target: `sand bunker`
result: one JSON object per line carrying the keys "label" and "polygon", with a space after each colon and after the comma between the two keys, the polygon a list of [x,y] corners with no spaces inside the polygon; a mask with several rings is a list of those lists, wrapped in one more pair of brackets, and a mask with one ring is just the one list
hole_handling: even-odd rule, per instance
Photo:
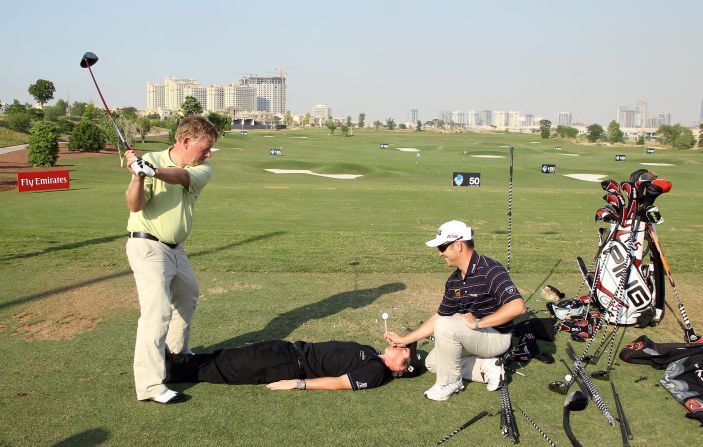
{"label": "sand bunker", "polygon": [[275,136],[269,135],[264,135],[261,137],[266,138],[272,138]]}
{"label": "sand bunker", "polygon": [[561,153],[557,153],[560,155],[567,156],[577,157],[581,155],[577,154]]}
{"label": "sand bunker", "polygon": [[321,174],[315,173],[309,170],[297,170],[275,169],[264,169],[267,171],[276,174],[305,174],[324,177],[338,179],[355,179],[363,175],[347,174]]}
{"label": "sand bunker", "polygon": [[471,155],[471,157],[480,158],[505,158],[505,156],[493,155]]}
{"label": "sand bunker", "polygon": [[575,179],[584,181],[595,182],[600,182],[602,179],[606,177],[605,175],[593,174],[565,174],[564,176]]}
{"label": "sand bunker", "polygon": [[529,144],[538,144],[542,142],[537,141],[531,141],[533,142],[529,142]]}
{"label": "sand bunker", "polygon": [[408,148],[402,147],[404,148],[398,148],[399,151],[408,152],[419,152],[419,150],[415,148]]}
{"label": "sand bunker", "polygon": [[675,166],[674,164],[664,163],[640,163],[641,165],[652,166]]}
{"label": "sand bunker", "polygon": [[289,138],[300,139],[306,139],[309,137],[303,136],[294,136]]}

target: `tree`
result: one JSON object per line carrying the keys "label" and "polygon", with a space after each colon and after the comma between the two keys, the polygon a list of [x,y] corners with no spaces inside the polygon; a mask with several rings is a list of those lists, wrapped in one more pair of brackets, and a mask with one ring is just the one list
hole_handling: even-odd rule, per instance
{"label": "tree", "polygon": [[552,122],[546,119],[543,119],[539,121],[539,125],[541,138],[545,139],[550,137]]}
{"label": "tree", "polygon": [[286,111],[284,118],[284,123],[287,125],[285,126],[291,127],[293,123],[293,119],[290,110],[288,111]]}
{"label": "tree", "polygon": [[416,124],[416,131],[418,132],[422,131],[422,123],[419,119]]}
{"label": "tree", "polygon": [[28,154],[28,163],[35,167],[50,167],[55,165],[58,158],[59,147],[58,142],[59,133],[56,127],[53,123],[46,121],[38,121],[32,126],[28,140],[29,147]]}
{"label": "tree", "polygon": [[52,99],[54,94],[55,90],[54,84],[50,81],[39,79],[35,83],[29,86],[28,91],[42,107],[47,102]]}
{"label": "tree", "polygon": [[132,121],[136,121],[138,118],[138,110],[134,107],[128,106],[130,107],[125,107],[121,109],[120,110],[120,114],[127,119]]}
{"label": "tree", "polygon": [[305,127],[310,125],[311,118],[311,114],[309,112],[304,115],[303,123]]}
{"label": "tree", "polygon": [[681,129],[673,143],[673,147],[676,149],[689,149],[695,146],[695,138],[691,129],[686,127],[681,127]]}
{"label": "tree", "polygon": [[602,126],[598,124],[593,124],[589,126],[588,125],[587,130],[586,137],[589,142],[596,142],[597,140],[602,138],[605,132]]}
{"label": "tree", "polygon": [[180,109],[180,113],[182,117],[187,117],[193,115],[200,115],[204,112],[202,106],[195,97],[191,96],[186,96],[182,104]]}
{"label": "tree", "polygon": [[27,111],[22,111],[9,114],[6,114],[5,121],[7,127],[18,132],[26,133],[30,130],[32,122],[32,115]]}
{"label": "tree", "polygon": [[377,132],[379,129],[383,124],[380,120],[379,120],[375,120],[373,123],[373,126]]}
{"label": "tree", "polygon": [[574,127],[562,125],[558,125],[556,129],[556,134],[563,138],[576,138],[578,135],[578,129],[574,128]]}
{"label": "tree", "polygon": [[398,128],[401,129],[407,129],[407,125],[404,123],[400,123],[399,125],[398,123]]}
{"label": "tree", "polygon": [[330,134],[332,134],[333,135],[336,128],[337,127],[335,122],[332,118],[328,118],[327,122],[326,123],[326,127],[330,130]]}
{"label": "tree", "polygon": [[146,117],[140,117],[136,123],[137,127],[137,131],[141,138],[141,142],[145,144],[145,137],[151,128],[152,127],[151,120]]}
{"label": "tree", "polygon": [[78,150],[94,152],[99,151],[105,147],[106,139],[101,129],[94,122],[87,120],[83,120],[75,127],[69,138],[68,148],[72,150]]}
{"label": "tree", "polygon": [[207,115],[207,119],[214,125],[217,131],[220,136],[224,135],[224,132],[231,129],[231,122],[228,116],[216,112],[212,112]]}
{"label": "tree", "polygon": [[609,124],[607,130],[607,138],[610,143],[615,143],[624,142],[624,134],[620,128],[619,124],[613,119]]}
{"label": "tree", "polygon": [[20,112],[26,112],[28,108],[27,106],[22,104],[16,99],[15,99],[12,104],[7,105],[5,108],[5,114],[8,115]]}
{"label": "tree", "polygon": [[395,122],[390,116],[386,121],[386,126],[388,129],[389,130],[394,130],[395,126],[396,128],[396,124]]}
{"label": "tree", "polygon": [[358,117],[358,121],[357,126],[360,128],[364,128],[365,124],[365,120],[366,114],[364,113],[360,113]]}
{"label": "tree", "polygon": [[643,134],[640,134],[636,142],[637,145],[644,145],[645,143],[645,138]]}
{"label": "tree", "polygon": [[73,117],[82,117],[84,114],[87,104],[82,102],[79,102],[75,101],[71,106],[69,109],[69,115]]}
{"label": "tree", "polygon": [[699,126],[700,131],[699,132],[698,147],[703,148],[703,124],[702,122]]}
{"label": "tree", "polygon": [[97,117],[97,110],[93,104],[86,104],[84,108],[83,107],[82,119],[91,121],[96,119]]}
{"label": "tree", "polygon": [[340,128],[343,135],[343,137],[347,137],[350,127],[345,123],[346,124],[342,124]]}

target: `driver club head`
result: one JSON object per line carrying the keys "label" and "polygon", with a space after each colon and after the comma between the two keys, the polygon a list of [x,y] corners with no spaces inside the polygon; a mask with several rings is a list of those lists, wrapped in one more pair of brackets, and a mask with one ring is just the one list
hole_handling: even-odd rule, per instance
{"label": "driver club head", "polygon": [[93,66],[98,60],[98,58],[94,53],[90,52],[86,52],[81,60],[80,65],[83,68],[87,68]]}
{"label": "driver club head", "polygon": [[563,395],[567,395],[568,392],[571,384],[572,383],[558,380],[548,384],[548,389],[553,392]]}
{"label": "driver club head", "polygon": [[565,400],[564,407],[571,411],[582,411],[587,407],[588,403],[588,397],[579,390],[570,393]]}
{"label": "driver club head", "polygon": [[599,370],[591,373],[591,377],[594,379],[600,380],[609,381],[609,372],[606,370]]}
{"label": "driver club head", "polygon": [[586,363],[587,364],[594,365],[598,363],[598,358],[597,358],[593,355],[587,355],[581,358],[582,362]]}

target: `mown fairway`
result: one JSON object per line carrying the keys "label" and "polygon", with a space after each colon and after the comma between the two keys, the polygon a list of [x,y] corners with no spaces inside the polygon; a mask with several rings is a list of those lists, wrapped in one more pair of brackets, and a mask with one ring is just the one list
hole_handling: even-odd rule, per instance
{"label": "mown fairway", "polygon": [[[192,346],[195,351],[265,339],[355,340],[383,347],[381,312],[390,312],[389,328],[399,331],[416,326],[437,307],[448,271],[436,252],[423,246],[444,220],[467,220],[475,228],[477,250],[506,263],[508,168],[508,146],[515,146],[511,274],[533,311],[545,310],[539,290],[548,283],[575,297],[580,281],[574,257],[580,255],[590,262],[598,243],[594,212],[604,204],[599,183],[575,180],[562,174],[600,174],[622,181],[642,166],[673,182],[673,190],[656,201],[666,221],[657,230],[694,327],[703,332],[703,313],[699,308],[702,282],[700,152],[663,150],[647,156],[642,147],[620,148],[585,146],[515,134],[358,131],[349,139],[320,130],[295,131],[232,133],[219,141],[212,160],[216,174],[197,203],[195,228],[186,244],[203,293],[194,321]],[[499,408],[499,393],[488,393],[482,384],[470,384],[464,392],[444,403],[425,400],[421,393],[435,382],[432,373],[365,392],[270,392],[259,386],[181,385],[193,398],[189,403],[169,407],[135,401],[131,365],[137,316],[136,294],[124,251],[127,211],[123,198],[130,177],[114,157],[65,160],[72,172],[70,191],[20,194],[14,191],[0,193],[0,214],[3,224],[0,254],[0,375],[0,445],[150,445],[431,445],[483,409],[495,414]],[[611,375],[619,390],[635,436],[632,445],[689,445],[699,439],[697,424],[684,418],[685,411],[658,383],[661,371],[623,363],[618,360]],[[564,397],[547,391],[547,383],[562,378],[566,371],[559,362],[549,366],[534,360],[514,375],[510,388],[513,403],[522,407],[559,446],[569,444],[560,424]],[[619,430],[609,425],[592,402],[585,411],[571,415],[574,433],[586,445],[621,445]],[[496,446],[510,444],[499,434],[499,416],[486,417],[448,443]],[[643,332],[655,341],[681,342],[673,291],[667,287],[668,308],[663,324]],[[480,188],[452,187],[453,171],[481,172]],[[516,409],[522,445],[546,445]],[[362,174],[354,180],[265,172],[274,169],[307,169],[320,174]],[[614,407],[609,383],[595,382],[613,413]],[[555,345],[542,345],[545,351],[562,354],[567,335],[561,334]],[[556,163],[557,175],[541,174],[541,163]],[[629,327],[623,337],[627,343],[644,331]],[[166,144],[154,140],[138,147],[158,151]],[[283,157],[268,155],[273,147],[282,147]],[[614,162],[615,154],[627,154],[627,162]],[[421,157],[398,148],[418,148]],[[674,166],[643,166],[642,162],[669,164]]]}

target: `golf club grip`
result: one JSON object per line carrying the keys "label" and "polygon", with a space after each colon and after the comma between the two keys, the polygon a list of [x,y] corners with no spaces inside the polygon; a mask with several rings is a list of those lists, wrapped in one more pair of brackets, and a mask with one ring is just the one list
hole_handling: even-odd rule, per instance
{"label": "golf club grip", "polygon": [[615,384],[611,381],[611,386],[620,424],[621,432],[623,439],[623,446],[628,447],[629,443],[628,441],[633,439],[633,436],[623,408],[622,403],[616,389]]}
{"label": "golf club grip", "polygon": [[563,407],[563,428],[565,432],[573,447],[583,447],[580,443],[576,438],[572,431],[569,420],[570,411],[567,407]]}

